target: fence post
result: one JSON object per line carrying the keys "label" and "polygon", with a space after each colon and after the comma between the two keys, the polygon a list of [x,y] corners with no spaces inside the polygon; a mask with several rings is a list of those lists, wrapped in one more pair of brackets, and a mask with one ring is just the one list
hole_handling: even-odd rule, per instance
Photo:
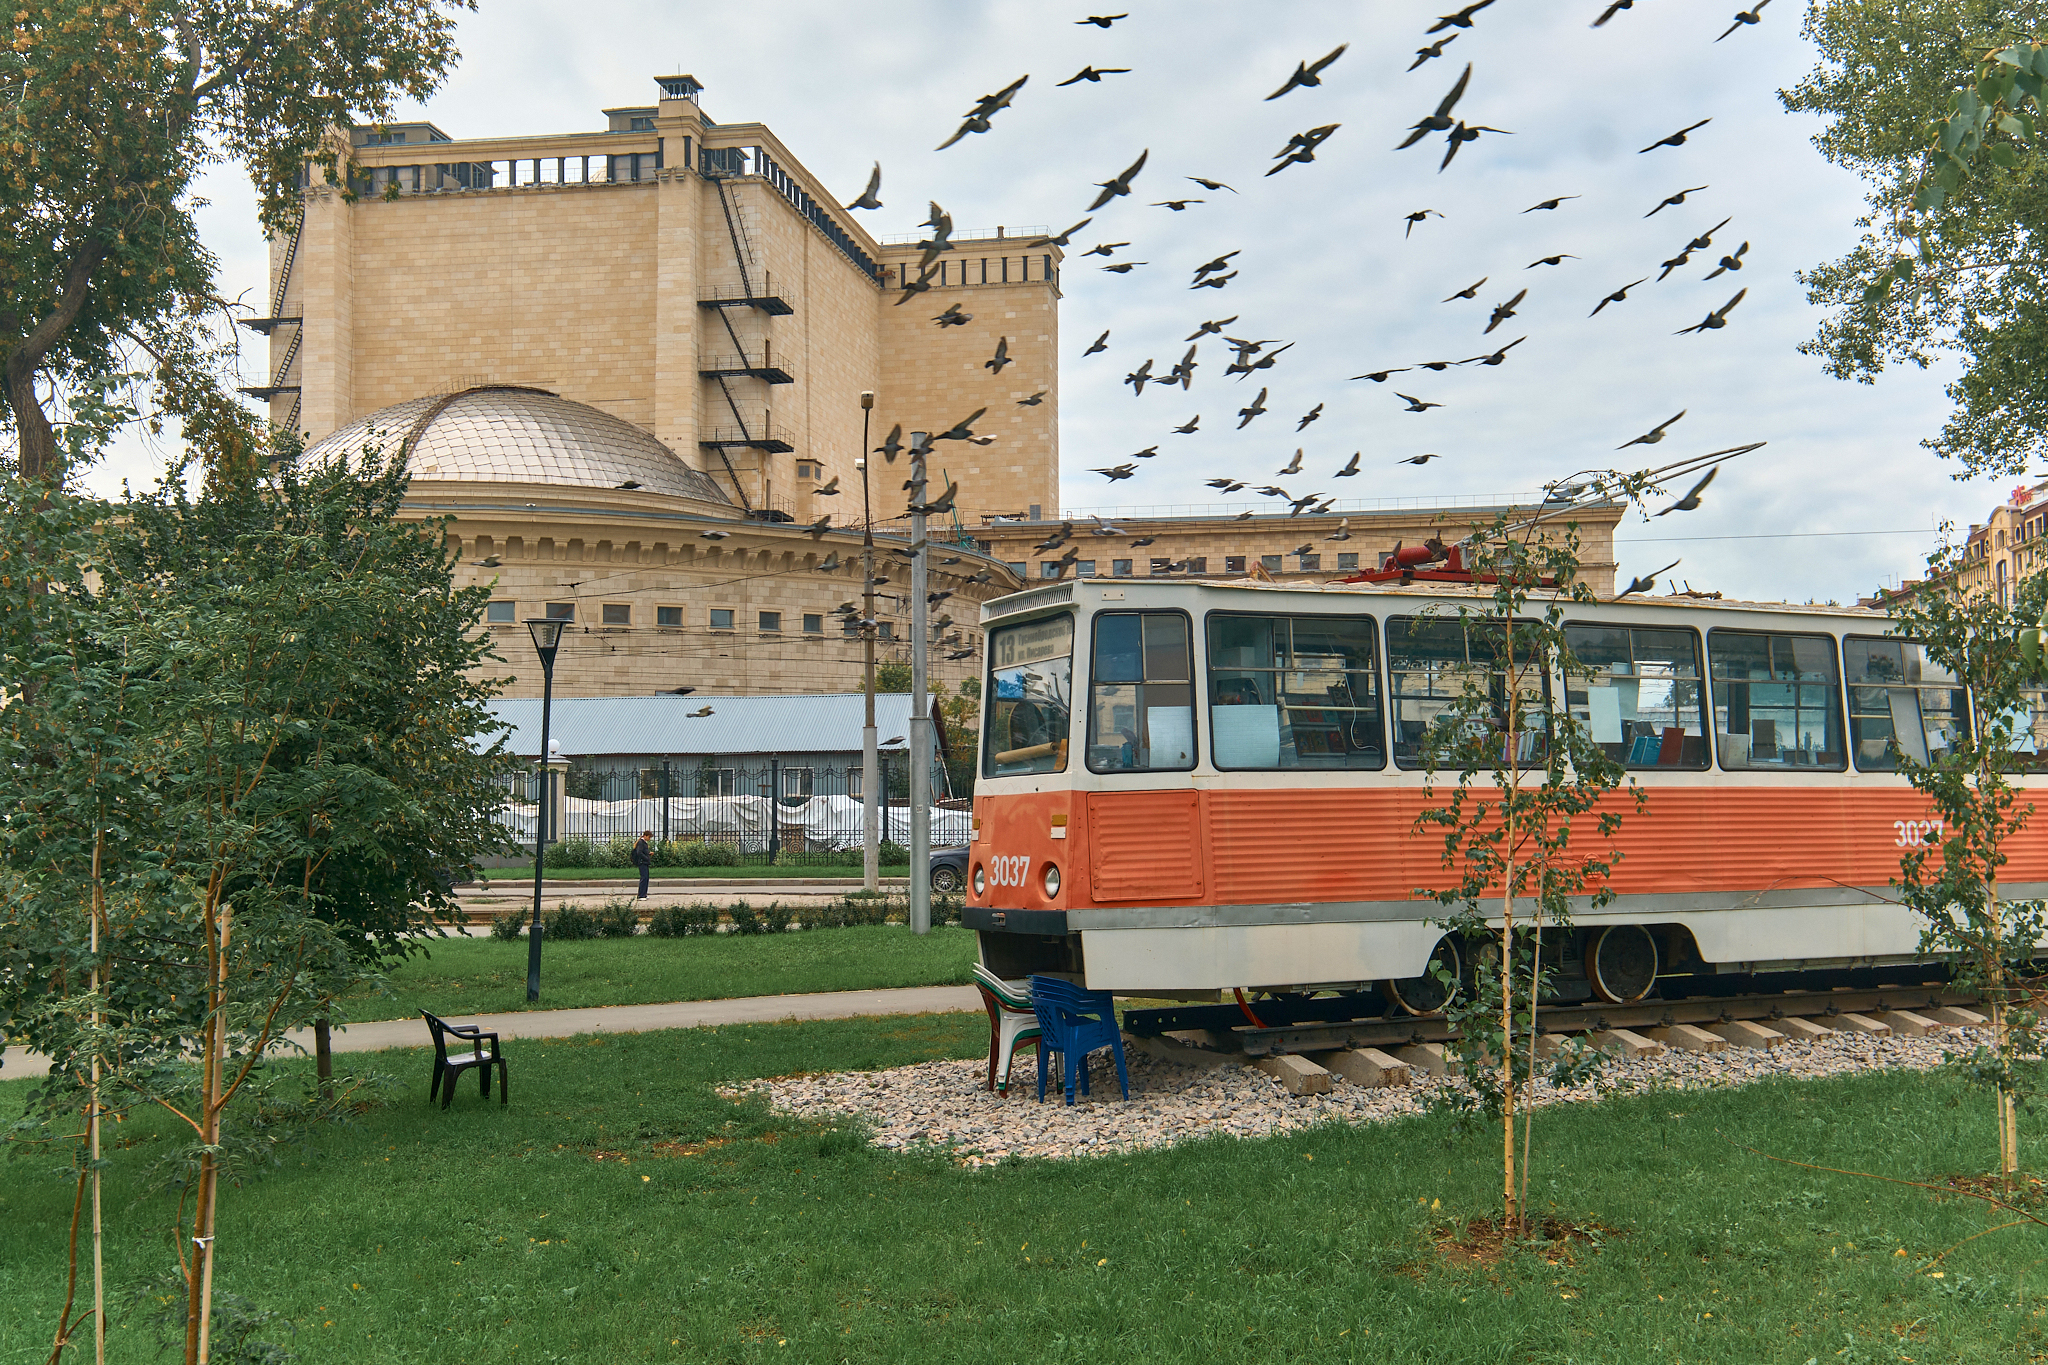
{"label": "fence post", "polygon": [[665,845],[671,840],[670,824],[670,810],[671,782],[670,763],[665,757],[662,763],[660,786],[660,794],[662,805],[662,840]]}
{"label": "fence post", "polygon": [[780,797],[779,758],[771,758],[771,766],[769,804],[771,823],[768,845],[769,865],[773,866],[779,853],[779,819]]}

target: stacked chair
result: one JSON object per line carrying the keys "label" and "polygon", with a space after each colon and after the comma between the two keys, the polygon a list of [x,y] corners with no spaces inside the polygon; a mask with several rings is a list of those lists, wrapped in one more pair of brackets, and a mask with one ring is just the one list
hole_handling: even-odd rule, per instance
{"label": "stacked chair", "polygon": [[1036,1049],[1041,1046],[1041,1025],[1034,1009],[1032,988],[1028,982],[1006,980],[995,975],[978,962],[972,968],[975,983],[981,994],[989,1017],[991,1037],[986,1086],[998,1094],[1006,1094],[1015,1053],[1027,1046]]}
{"label": "stacked chair", "polygon": [[1081,1093],[1088,1094],[1087,1054],[1104,1046],[1112,1049],[1124,1100],[1129,1100],[1128,1075],[1112,996],[1106,992],[1091,992],[1057,977],[1034,975],[1029,979],[1031,1005],[1036,1014],[1040,1033],[1038,1059],[1038,1100],[1044,1101],[1049,1053],[1060,1053],[1066,1103],[1074,1105],[1077,1079]]}

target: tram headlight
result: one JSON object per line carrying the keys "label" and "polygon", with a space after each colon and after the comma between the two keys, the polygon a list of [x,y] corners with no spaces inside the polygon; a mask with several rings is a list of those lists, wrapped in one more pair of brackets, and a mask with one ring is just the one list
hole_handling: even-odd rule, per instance
{"label": "tram headlight", "polygon": [[972,883],[974,894],[978,897],[985,894],[986,886],[986,880],[984,870],[981,864],[977,863],[972,870]]}
{"label": "tram headlight", "polygon": [[1061,875],[1056,865],[1047,863],[1042,879],[1045,893],[1048,897],[1058,897],[1061,883]]}

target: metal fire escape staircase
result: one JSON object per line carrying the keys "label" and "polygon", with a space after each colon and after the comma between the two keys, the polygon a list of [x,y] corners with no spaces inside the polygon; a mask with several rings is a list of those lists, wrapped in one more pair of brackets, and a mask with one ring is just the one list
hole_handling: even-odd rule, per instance
{"label": "metal fire escape staircase", "polygon": [[727,453],[732,448],[747,448],[769,453],[786,453],[795,449],[784,433],[778,432],[765,412],[758,430],[749,424],[731,387],[733,378],[750,378],[772,385],[794,383],[794,377],[772,363],[772,345],[764,338],[758,360],[750,356],[732,321],[730,308],[751,307],[769,318],[790,315],[794,310],[786,301],[756,287],[752,265],[758,259],[725,181],[741,172],[735,149],[705,149],[700,169],[718,195],[742,286],[739,295],[717,295],[699,300],[699,307],[715,310],[732,346],[731,354],[710,359],[699,369],[700,377],[717,382],[735,426],[715,429],[699,445],[716,452],[747,515],[757,514]]}
{"label": "metal fire escape staircase", "polygon": [[281,363],[276,369],[269,385],[241,387],[241,393],[268,402],[283,393],[294,394],[292,407],[283,424],[288,429],[295,429],[301,409],[300,384],[286,382],[300,351],[303,334],[303,316],[284,316],[283,310],[304,225],[303,208],[293,230],[275,289],[270,317],[238,319],[239,324],[267,337],[279,326],[290,324],[294,327],[294,334]]}

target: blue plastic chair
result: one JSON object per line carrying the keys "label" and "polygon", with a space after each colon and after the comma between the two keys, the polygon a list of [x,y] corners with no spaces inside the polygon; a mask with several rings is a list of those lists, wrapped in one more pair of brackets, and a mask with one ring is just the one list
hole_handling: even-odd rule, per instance
{"label": "blue plastic chair", "polygon": [[1059,1052],[1066,1104],[1074,1105],[1077,1077],[1081,1094],[1089,1093],[1086,1059],[1090,1052],[1106,1046],[1112,1049],[1124,1100],[1129,1100],[1128,1075],[1111,994],[1081,989],[1060,978],[1034,974],[1030,979],[1032,1005],[1040,1023],[1041,1038],[1038,1056],[1038,1101],[1045,1099],[1049,1053]]}

